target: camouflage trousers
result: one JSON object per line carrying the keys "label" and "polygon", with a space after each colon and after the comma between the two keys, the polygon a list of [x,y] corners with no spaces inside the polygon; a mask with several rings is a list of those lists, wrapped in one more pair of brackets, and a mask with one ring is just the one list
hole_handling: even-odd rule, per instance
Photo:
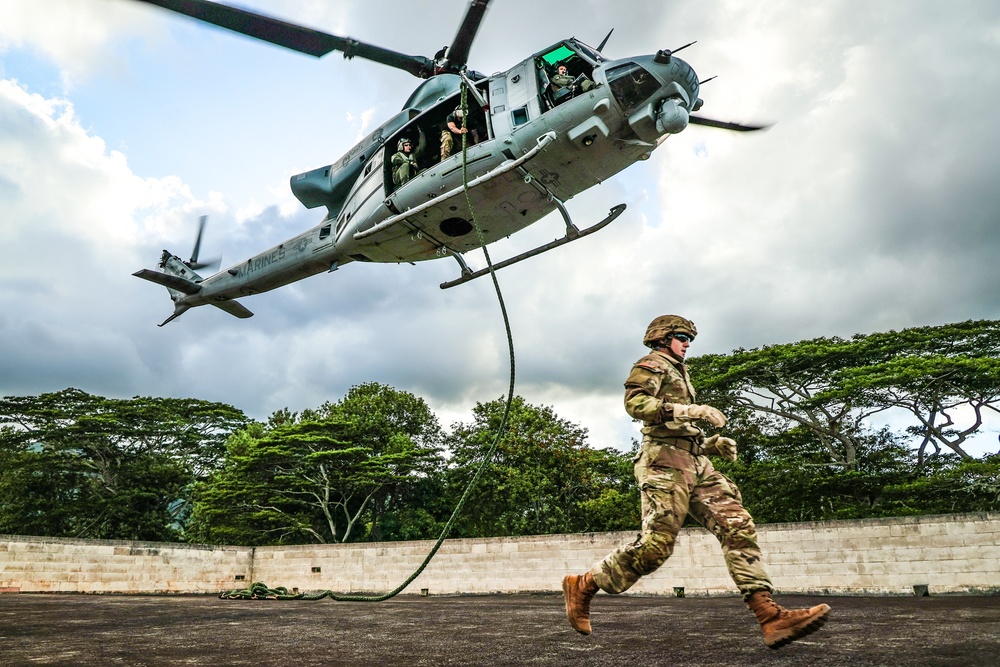
{"label": "camouflage trousers", "polygon": [[443,161],[450,157],[454,149],[454,145],[455,141],[453,133],[447,128],[442,131],[440,139],[440,159]]}
{"label": "camouflage trousers", "polygon": [[641,492],[642,510],[642,528],[636,540],[621,547],[593,566],[591,573],[598,586],[606,592],[616,594],[626,591],[642,577],[657,570],[672,554],[677,536],[688,513],[720,540],[724,558],[730,575],[745,599],[754,591],[774,589],[763,566],[753,519],[743,506],[739,488],[714,468],[707,456],[696,456],[684,450],[652,441],[646,437],[633,469]]}
{"label": "camouflage trousers", "polygon": [[[448,129],[444,129],[441,134],[440,141],[441,146],[440,153],[440,159],[443,161],[452,155],[455,150],[460,150],[462,143],[462,135],[456,135]],[[466,136],[466,145],[471,146],[477,143],[479,137],[478,132],[472,128]]]}

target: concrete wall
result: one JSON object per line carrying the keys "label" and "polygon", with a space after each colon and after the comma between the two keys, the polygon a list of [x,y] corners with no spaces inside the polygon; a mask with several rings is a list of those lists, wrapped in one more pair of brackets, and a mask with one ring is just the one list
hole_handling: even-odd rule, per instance
{"label": "concrete wall", "polygon": [[235,575],[243,575],[248,581],[251,577],[253,549],[248,547],[219,547],[196,545],[0,535],[0,592],[155,593],[214,593],[234,587]]}
{"label": "concrete wall", "polygon": [[[254,580],[304,591],[377,592],[391,591],[415,571],[431,549],[434,541],[245,548],[0,536],[0,590],[155,593],[159,592],[200,593],[240,588]],[[768,525],[758,528],[768,570],[780,592],[823,594],[913,594],[913,586],[926,585],[931,593],[1000,593],[1000,512],[831,522]],[[447,540],[427,567],[405,592],[439,594],[559,591],[563,574],[582,571],[621,543],[634,539],[634,533],[598,533],[594,534]],[[639,582],[630,593],[674,595],[674,587],[684,587],[686,595],[736,595],[716,541],[706,530],[683,529],[672,558],[659,571]]]}

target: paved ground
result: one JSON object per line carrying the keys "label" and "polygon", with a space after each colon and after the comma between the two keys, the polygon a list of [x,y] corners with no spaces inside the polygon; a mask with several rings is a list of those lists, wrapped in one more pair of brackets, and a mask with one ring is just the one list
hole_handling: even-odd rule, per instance
{"label": "paved ground", "polygon": [[566,625],[561,597],[555,595],[400,597],[381,603],[222,600],[204,596],[110,596],[21,594],[0,596],[0,665],[15,667],[26,665],[191,665],[316,666],[473,665],[688,666],[872,666],[951,665],[969,667],[1000,665],[1000,597],[778,597],[785,606],[810,605],[823,600],[833,606],[830,622],[815,635],[775,651],[763,646],[755,620],[737,598],[669,598],[597,596],[593,606],[594,635],[580,636]]}

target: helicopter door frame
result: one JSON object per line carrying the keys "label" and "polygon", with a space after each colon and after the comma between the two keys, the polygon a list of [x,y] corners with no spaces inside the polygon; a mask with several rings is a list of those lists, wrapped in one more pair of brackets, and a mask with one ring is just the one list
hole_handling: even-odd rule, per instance
{"label": "helicopter door frame", "polygon": [[[414,117],[390,136],[384,145],[383,156],[383,179],[387,198],[407,184],[397,185],[393,182],[391,157],[397,152],[398,142],[404,137],[409,139],[417,147],[413,152],[418,162],[419,174],[440,164],[440,138],[447,118],[461,102],[461,91],[459,90],[439,100]],[[496,136],[494,123],[487,110],[483,109],[475,99],[469,99],[467,104],[469,117],[467,123],[484,133],[486,137],[481,137],[477,145],[492,141]],[[488,108],[490,98],[489,91],[490,78],[475,82],[476,91],[487,101]],[[447,159],[455,158],[461,151],[454,151]]]}
{"label": "helicopter door frame", "polygon": [[338,242],[344,230],[349,227],[349,223],[354,214],[364,206],[371,198],[377,194],[381,196],[384,187],[377,177],[380,172],[385,153],[380,150],[375,150],[364,166],[360,175],[345,202],[338,217],[335,236]]}

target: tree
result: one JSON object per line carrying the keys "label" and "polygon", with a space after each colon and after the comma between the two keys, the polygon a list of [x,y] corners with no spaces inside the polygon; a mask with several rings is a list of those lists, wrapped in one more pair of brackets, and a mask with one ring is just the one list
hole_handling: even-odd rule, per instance
{"label": "tree", "polygon": [[867,430],[854,435],[858,446],[855,465],[850,468],[837,464],[809,430],[801,427],[781,428],[781,423],[768,415],[744,408],[730,412],[726,431],[739,439],[739,459],[735,462],[716,459],[714,465],[739,485],[745,505],[758,523],[814,521],[954,512],[995,511],[1000,508],[1000,455],[982,460],[965,460],[953,453],[929,458],[923,466],[916,465],[916,452],[906,444],[906,434]]}
{"label": "tree", "polygon": [[230,406],[191,399],[160,399],[156,398],[108,399],[70,388],[56,393],[22,397],[8,396],[0,400],[0,463],[5,469],[0,485],[0,532],[115,539],[176,540],[181,530],[192,484],[220,463],[224,439],[231,430],[248,422],[242,412]]}
{"label": "tree", "polygon": [[442,434],[439,422],[424,400],[410,393],[377,383],[371,382],[351,387],[343,399],[333,404],[324,404],[320,411],[355,423],[357,444],[367,447],[378,457],[398,451],[399,443],[408,442],[420,456],[421,464],[414,474],[396,479],[388,479],[372,495],[367,527],[367,539],[374,541],[436,536],[438,526],[425,506],[430,500],[427,492],[440,486],[429,482],[443,468],[440,456]]}
{"label": "tree", "polygon": [[[638,496],[631,478],[630,456],[611,450],[595,450],[587,446],[587,430],[559,417],[549,407],[528,405],[521,397],[514,397],[507,427],[492,458],[469,496],[463,513],[456,523],[456,533],[469,537],[540,534],[633,528],[638,524]],[[470,424],[457,423],[446,440],[452,455],[448,486],[449,497],[457,501],[494,440],[502,417],[505,401],[501,400],[477,404]],[[628,480],[623,479],[626,467]]]}
{"label": "tree", "polygon": [[[441,463],[436,443],[438,423],[424,402],[411,394],[373,383],[353,388],[343,400],[297,415],[285,410],[273,414],[267,425],[255,424],[229,438],[225,467],[199,487],[191,534],[202,540],[246,544],[290,543],[303,540],[324,543],[359,539],[358,526],[366,526],[369,540],[375,535],[376,518],[401,509],[413,486],[421,485]],[[414,532],[391,521],[393,527],[410,536]]]}
{"label": "tree", "polygon": [[[698,401],[714,405],[729,414],[744,408],[775,419],[768,423],[780,429],[790,425],[802,428],[809,432],[823,448],[830,460],[849,467],[854,465],[860,444],[856,438],[866,414],[856,409],[854,397],[849,394],[833,396],[829,392],[833,386],[836,371],[852,361],[851,344],[838,338],[820,338],[793,344],[777,345],[749,350],[739,349],[728,355],[707,355],[691,359],[689,364],[699,390]],[[828,400],[818,401],[816,396],[829,396]]]}
{"label": "tree", "polygon": [[[891,409],[909,410],[917,422],[907,430],[920,438],[917,463],[922,466],[927,448],[945,446],[964,458],[970,458],[961,445],[982,426],[984,410],[997,411],[1000,393],[1000,322],[982,321],[867,335],[857,334],[851,339],[821,338],[748,350],[740,349],[729,355],[708,355],[690,360],[693,373],[702,390],[698,399],[728,410],[748,409],[773,418],[776,429],[799,427],[811,433],[832,461],[852,469],[857,463],[859,450],[870,431],[871,417]],[[973,416],[965,426],[957,427],[956,420],[964,408]]]}
{"label": "tree", "polygon": [[[857,404],[872,410],[896,408],[908,411],[917,421],[907,431],[920,439],[917,449],[919,466],[923,464],[929,447],[937,454],[944,446],[965,459],[973,458],[963,449],[963,444],[983,426],[984,411],[1000,412],[997,406],[1000,401],[1000,321],[970,321],[934,327],[922,327],[855,337],[863,364],[838,370],[836,386],[828,389],[827,396],[853,395]],[[962,415],[970,415],[961,426],[955,420],[962,420]]]}

